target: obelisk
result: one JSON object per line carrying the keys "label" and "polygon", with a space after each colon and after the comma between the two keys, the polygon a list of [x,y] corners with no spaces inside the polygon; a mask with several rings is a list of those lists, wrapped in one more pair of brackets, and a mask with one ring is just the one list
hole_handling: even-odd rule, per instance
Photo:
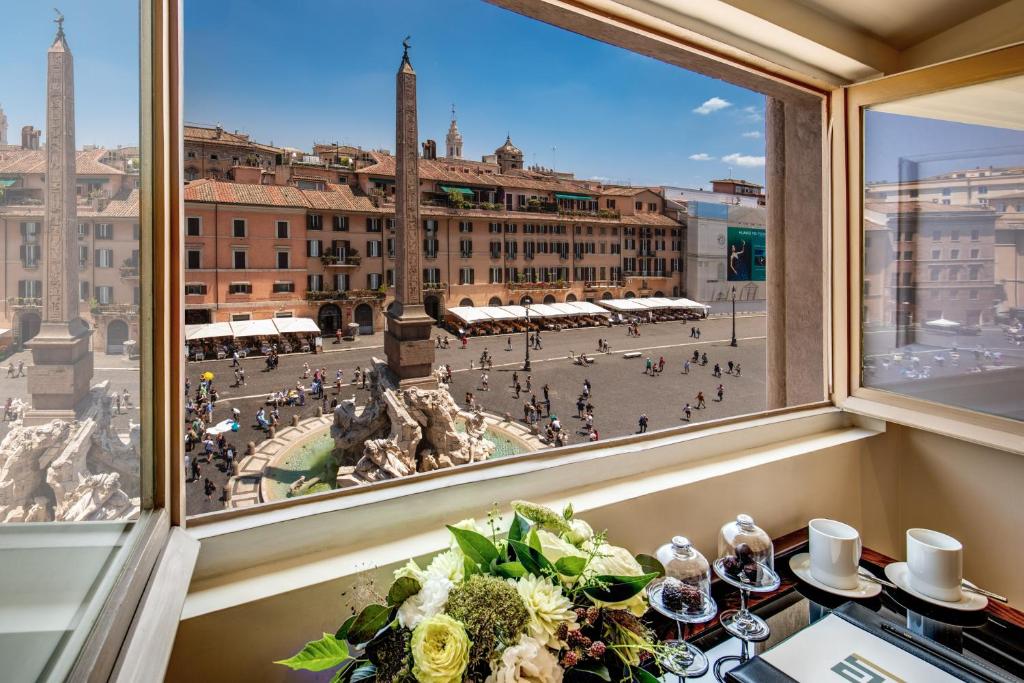
{"label": "obelisk", "polygon": [[45,207],[43,232],[44,250],[44,275],[42,323],[39,334],[26,345],[32,350],[34,367],[29,368],[28,385],[32,407],[25,415],[25,424],[39,424],[55,419],[74,419],[78,405],[88,393],[93,372],[93,361],[89,346],[91,332],[79,315],[77,219],[73,58],[63,30],[63,17],[58,12],[56,37],[47,54],[46,151]]}
{"label": "obelisk", "polygon": [[385,351],[390,369],[397,375],[401,387],[420,386],[425,388],[436,387],[436,381],[432,375],[434,351],[430,338],[433,321],[426,313],[423,306],[420,231],[417,112],[416,91],[416,76],[408,56],[409,43],[406,37],[402,60],[396,79],[396,236],[395,299],[387,314],[387,329],[385,335]]}

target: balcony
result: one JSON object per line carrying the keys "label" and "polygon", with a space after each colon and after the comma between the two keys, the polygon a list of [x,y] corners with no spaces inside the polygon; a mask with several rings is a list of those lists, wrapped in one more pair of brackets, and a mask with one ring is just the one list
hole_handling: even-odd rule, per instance
{"label": "balcony", "polygon": [[325,267],[355,267],[360,265],[361,261],[361,255],[350,251],[338,250],[340,251],[330,251],[320,256],[321,263]]}
{"label": "balcony", "polygon": [[626,284],[621,280],[593,280],[593,281],[584,281],[584,290],[594,290],[598,289],[622,287]]}
{"label": "balcony", "polygon": [[361,290],[344,290],[346,291],[335,290],[307,291],[305,297],[307,301],[334,301],[357,300],[382,300],[385,296],[385,292],[380,290],[360,289]]}
{"label": "balcony", "polygon": [[93,303],[90,307],[90,312],[94,315],[104,315],[119,316],[134,317],[138,315],[139,307],[137,304],[100,303]]}
{"label": "balcony", "polygon": [[539,290],[563,290],[569,288],[569,283],[565,281],[561,280],[556,282],[511,282],[506,284],[508,289],[514,291]]}
{"label": "balcony", "polygon": [[120,267],[120,275],[121,279],[130,280],[139,278],[139,264],[131,259],[127,259]]}
{"label": "balcony", "polygon": [[42,307],[42,297],[8,297],[6,301],[8,305],[17,308],[21,308]]}
{"label": "balcony", "polygon": [[443,291],[448,287],[447,283],[437,282],[427,282],[423,284],[422,290],[426,292],[430,292]]}

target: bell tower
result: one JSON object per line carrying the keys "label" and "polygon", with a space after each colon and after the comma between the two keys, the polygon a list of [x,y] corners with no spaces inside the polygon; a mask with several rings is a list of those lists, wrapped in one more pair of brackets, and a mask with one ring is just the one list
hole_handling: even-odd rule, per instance
{"label": "bell tower", "polygon": [[463,141],[462,136],[458,129],[456,119],[454,103],[451,110],[451,120],[449,129],[446,138],[446,156],[449,158],[462,159]]}

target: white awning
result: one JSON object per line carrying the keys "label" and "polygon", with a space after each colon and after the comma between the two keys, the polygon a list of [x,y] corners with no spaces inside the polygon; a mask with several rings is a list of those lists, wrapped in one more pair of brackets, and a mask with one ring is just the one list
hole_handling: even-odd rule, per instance
{"label": "white awning", "polygon": [[234,336],[231,323],[222,322],[205,324],[195,325],[186,325],[185,328],[187,341],[211,338],[231,337]]}
{"label": "white awning", "polygon": [[299,317],[293,317],[289,318],[274,318],[273,322],[280,334],[309,333],[320,334],[320,330],[315,321],[309,318]]}
{"label": "white awning", "polygon": [[[500,307],[516,316],[517,319],[526,319],[526,308],[522,306],[518,305],[509,305]],[[531,318],[533,315],[531,312]]]}
{"label": "white awning", "polygon": [[555,308],[551,305],[545,304],[534,304],[530,306],[530,316],[533,317],[551,318],[560,317],[567,315],[565,312]]}
{"label": "white awning", "polygon": [[686,298],[675,299],[676,308],[695,309],[700,309],[705,310],[710,308],[709,306]]}
{"label": "white awning", "polygon": [[503,307],[491,306],[481,307],[477,309],[487,315],[492,319],[497,320],[513,320],[517,318],[515,314],[507,310]]}
{"label": "white awning", "polygon": [[600,305],[614,311],[621,312],[635,312],[647,310],[647,307],[637,303],[638,299],[609,299],[599,301]]}
{"label": "white awning", "polygon": [[574,302],[567,302],[563,305],[575,307],[581,313],[587,315],[609,315],[608,311],[593,303],[585,301],[578,301]]}
{"label": "white awning", "polygon": [[447,313],[457,318],[467,324],[473,324],[482,322],[492,319],[478,308],[465,306],[447,308]]}
{"label": "white awning", "polygon": [[924,323],[928,326],[944,328],[948,328],[961,327],[960,323],[942,318],[941,318]]}
{"label": "white awning", "polygon": [[235,338],[262,336],[278,336],[278,330],[274,323],[274,319],[264,319],[260,320],[234,321],[230,323],[231,329]]}
{"label": "white awning", "polygon": [[0,328],[0,336],[6,335],[7,334],[11,332],[11,328]]}

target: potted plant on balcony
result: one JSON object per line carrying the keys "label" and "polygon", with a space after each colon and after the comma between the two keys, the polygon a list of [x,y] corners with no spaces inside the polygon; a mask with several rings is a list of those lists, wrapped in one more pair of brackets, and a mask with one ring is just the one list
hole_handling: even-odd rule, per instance
{"label": "potted plant on balcony", "polygon": [[339,260],[338,254],[330,253],[325,253],[320,256],[321,263],[326,266],[331,265],[337,264]]}

